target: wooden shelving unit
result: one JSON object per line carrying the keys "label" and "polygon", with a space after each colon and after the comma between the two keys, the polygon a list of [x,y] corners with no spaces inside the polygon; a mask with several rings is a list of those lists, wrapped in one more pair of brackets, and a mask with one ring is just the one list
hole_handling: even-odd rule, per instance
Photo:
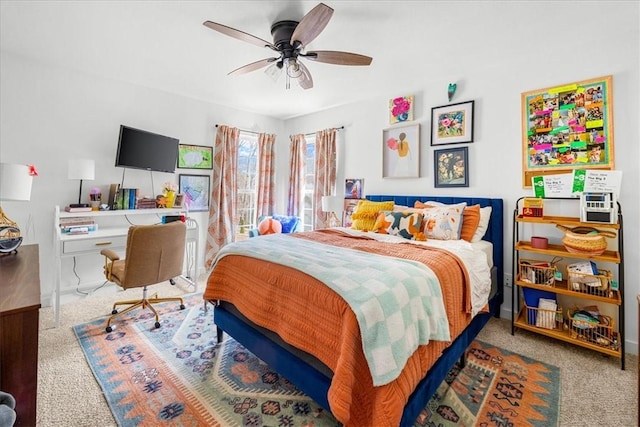
{"label": "wooden shelving unit", "polygon": [[[593,350],[620,359],[621,369],[625,370],[624,349],[625,343],[624,324],[624,268],[623,245],[623,220],[621,206],[618,210],[618,220],[617,224],[587,223],[582,222],[576,217],[551,216],[535,217],[525,217],[520,214],[521,197],[516,204],[513,216],[513,258],[512,273],[514,280],[514,288],[512,294],[512,335],[519,328]],[[617,306],[617,320],[611,327],[613,336],[609,337],[611,344],[605,345],[573,333],[572,327],[567,327],[567,311],[564,309],[562,321],[557,323],[557,328],[549,329],[537,326],[531,322],[531,316],[521,294],[524,289],[531,289],[585,300],[587,305],[595,302]],[[617,270],[617,290],[610,287],[606,290],[585,292],[580,290],[574,290],[566,280],[559,280],[550,285],[531,283],[519,277],[519,264],[522,252],[555,257],[560,257],[565,260],[572,259],[581,259],[613,265]],[[546,249],[533,248],[529,240],[521,240],[521,226],[527,223],[542,227],[559,224],[570,227],[580,226],[617,231],[617,250],[607,250],[598,256],[570,252],[562,245],[550,243]]]}

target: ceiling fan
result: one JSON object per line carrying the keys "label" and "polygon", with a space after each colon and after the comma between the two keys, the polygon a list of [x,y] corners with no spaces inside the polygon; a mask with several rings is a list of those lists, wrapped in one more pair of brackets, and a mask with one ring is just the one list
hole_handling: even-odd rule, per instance
{"label": "ceiling fan", "polygon": [[313,51],[305,52],[305,47],[321,33],[328,23],[333,13],[333,9],[321,2],[309,12],[299,21],[286,20],[275,22],[271,27],[271,33],[274,39],[273,43],[267,41],[242,31],[211,21],[205,21],[203,25],[228,36],[262,47],[267,47],[278,53],[279,57],[272,57],[260,60],[243,66],[232,71],[227,75],[239,75],[270,66],[265,72],[273,77],[277,78],[284,68],[287,76],[286,87],[289,88],[289,78],[295,78],[303,89],[309,89],[313,87],[313,80],[307,67],[299,60],[302,58],[312,61],[339,65],[360,66],[369,66],[373,58],[355,53],[336,51]]}

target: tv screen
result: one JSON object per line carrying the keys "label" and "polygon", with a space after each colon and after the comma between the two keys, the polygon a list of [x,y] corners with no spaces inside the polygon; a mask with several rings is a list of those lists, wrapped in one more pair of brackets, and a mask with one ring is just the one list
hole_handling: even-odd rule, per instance
{"label": "tv screen", "polygon": [[179,139],[174,138],[157,134],[150,132],[121,125],[117,152],[115,166],[120,167],[132,168],[171,173],[174,173],[177,160]]}

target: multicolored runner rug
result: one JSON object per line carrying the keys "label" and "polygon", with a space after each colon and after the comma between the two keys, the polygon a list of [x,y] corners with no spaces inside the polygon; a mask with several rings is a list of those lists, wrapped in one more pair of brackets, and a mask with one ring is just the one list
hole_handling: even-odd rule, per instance
{"label": "multicolored runner rug", "polygon": [[[211,305],[206,313],[201,294],[194,294],[185,298],[186,310],[180,310],[174,302],[157,305],[160,314],[161,328],[153,329],[154,319],[150,311],[136,311],[124,315],[115,322],[116,328],[112,333],[105,333],[106,318],[75,326],[74,331],[118,425],[125,426],[188,425],[227,426],[340,426],[333,417],[295,387],[232,339],[228,339],[221,345],[217,345]],[[415,426],[554,426],[558,424],[560,378],[558,368],[476,341],[469,347],[466,367],[455,366],[415,422]]]}

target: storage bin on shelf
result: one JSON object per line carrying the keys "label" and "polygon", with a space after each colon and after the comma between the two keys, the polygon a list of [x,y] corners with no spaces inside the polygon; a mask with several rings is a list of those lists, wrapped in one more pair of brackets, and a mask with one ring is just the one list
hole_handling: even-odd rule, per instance
{"label": "storage bin on shelf", "polygon": [[543,329],[556,330],[561,330],[563,322],[563,308],[560,306],[555,310],[529,306],[525,304],[524,308],[528,325],[535,326]]}
{"label": "storage bin on shelf", "polygon": [[519,280],[524,282],[546,286],[553,286],[555,283],[555,273],[557,269],[555,262],[527,259],[520,259],[519,262],[518,276]]}
{"label": "storage bin on shelf", "polygon": [[572,271],[571,272],[567,266],[567,282],[569,290],[600,296],[610,296],[611,292],[610,285],[613,278],[611,271],[604,269],[598,269],[598,274],[591,274]]}
{"label": "storage bin on shelf", "polygon": [[568,327],[572,338],[592,343],[602,347],[613,348],[618,348],[617,334],[615,331],[614,319],[612,317],[589,310],[574,307],[567,310],[568,320]]}

